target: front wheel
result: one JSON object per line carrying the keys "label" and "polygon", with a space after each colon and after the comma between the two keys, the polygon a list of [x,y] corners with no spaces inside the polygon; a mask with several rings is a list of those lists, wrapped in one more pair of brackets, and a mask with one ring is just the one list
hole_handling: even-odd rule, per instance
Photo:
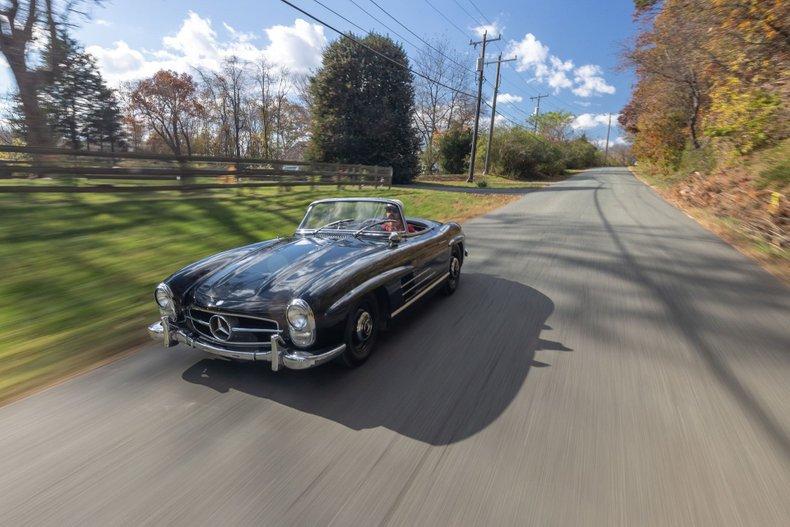
{"label": "front wheel", "polygon": [[449,266],[449,275],[442,289],[443,293],[448,296],[454,293],[458,286],[460,280],[461,266],[461,261],[460,250],[457,248],[453,248]]}
{"label": "front wheel", "polygon": [[342,361],[347,367],[354,368],[365,362],[371,354],[376,342],[380,325],[380,316],[377,301],[372,297],[366,297],[350,310],[345,329],[345,339],[346,349],[341,357]]}

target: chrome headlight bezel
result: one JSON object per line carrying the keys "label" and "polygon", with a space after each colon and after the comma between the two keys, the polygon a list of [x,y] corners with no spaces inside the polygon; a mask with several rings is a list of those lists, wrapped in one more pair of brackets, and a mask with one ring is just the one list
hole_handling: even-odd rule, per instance
{"label": "chrome headlight bezel", "polygon": [[304,348],[312,345],[315,341],[316,335],[315,320],[313,312],[307,302],[301,299],[296,298],[289,303],[286,309],[286,319],[288,326],[290,339],[294,345]]}
{"label": "chrome headlight bezel", "polygon": [[155,290],[154,297],[156,302],[159,307],[161,313],[172,317],[176,317],[176,303],[172,291],[168,285],[164,283],[160,283]]}

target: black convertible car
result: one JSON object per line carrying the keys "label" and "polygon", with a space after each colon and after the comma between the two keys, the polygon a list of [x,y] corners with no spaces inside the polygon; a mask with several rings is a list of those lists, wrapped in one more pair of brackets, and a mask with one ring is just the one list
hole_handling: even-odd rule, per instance
{"label": "black convertible car", "polygon": [[364,362],[374,348],[379,330],[428,292],[438,289],[449,295],[457,289],[465,254],[464,235],[459,224],[404,217],[402,204],[396,200],[374,198],[324,199],[310,205],[294,236],[260,242],[214,255],[188,266],[169,277],[156,288],[155,298],[160,310],[160,320],[149,327],[149,334],[169,348],[179,342],[204,351],[232,359],[270,362],[273,370],[281,368],[304,369],[338,358],[351,368]]}

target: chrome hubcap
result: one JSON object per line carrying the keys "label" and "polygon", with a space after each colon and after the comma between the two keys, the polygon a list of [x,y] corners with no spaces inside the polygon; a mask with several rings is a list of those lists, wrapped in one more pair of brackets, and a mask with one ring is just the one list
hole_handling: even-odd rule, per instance
{"label": "chrome hubcap", "polygon": [[450,268],[450,273],[452,278],[456,278],[459,276],[460,272],[460,262],[458,258],[457,257],[453,257]]}
{"label": "chrome hubcap", "polygon": [[356,329],[356,335],[360,342],[365,342],[371,335],[373,328],[373,319],[371,315],[367,312],[363,311],[359,316],[357,320]]}

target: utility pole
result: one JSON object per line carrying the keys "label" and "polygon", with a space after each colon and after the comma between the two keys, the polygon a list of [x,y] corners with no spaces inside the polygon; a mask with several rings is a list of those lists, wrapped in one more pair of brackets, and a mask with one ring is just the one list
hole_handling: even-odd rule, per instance
{"label": "utility pole", "polygon": [[536,109],[534,115],[534,123],[533,132],[537,132],[538,123],[538,119],[540,111],[540,103],[541,99],[550,96],[547,94],[542,94],[544,95],[539,94],[539,95],[531,97],[530,96],[530,100],[536,100]]}
{"label": "utility pole", "polygon": [[470,164],[467,182],[474,182],[474,168],[476,156],[476,147],[482,96],[482,87],[484,78],[485,52],[487,43],[497,41],[501,39],[501,35],[495,39],[487,39],[487,30],[483,36],[483,40],[478,42],[470,41],[470,45],[474,47],[481,44],[481,54],[477,61],[478,83],[478,87],[476,107],[476,111],[470,157]]}
{"label": "utility pole", "polygon": [[495,121],[498,90],[500,85],[500,68],[502,62],[506,62],[515,61],[517,57],[515,56],[512,58],[504,60],[502,58],[502,54],[500,53],[496,61],[486,62],[485,64],[497,63],[496,76],[492,104],[492,108],[485,159],[483,175],[488,175],[490,154]]}
{"label": "utility pole", "polygon": [[608,154],[609,142],[611,123],[611,113],[609,113],[608,116],[608,122],[606,139],[605,152],[604,166],[608,165]]}

